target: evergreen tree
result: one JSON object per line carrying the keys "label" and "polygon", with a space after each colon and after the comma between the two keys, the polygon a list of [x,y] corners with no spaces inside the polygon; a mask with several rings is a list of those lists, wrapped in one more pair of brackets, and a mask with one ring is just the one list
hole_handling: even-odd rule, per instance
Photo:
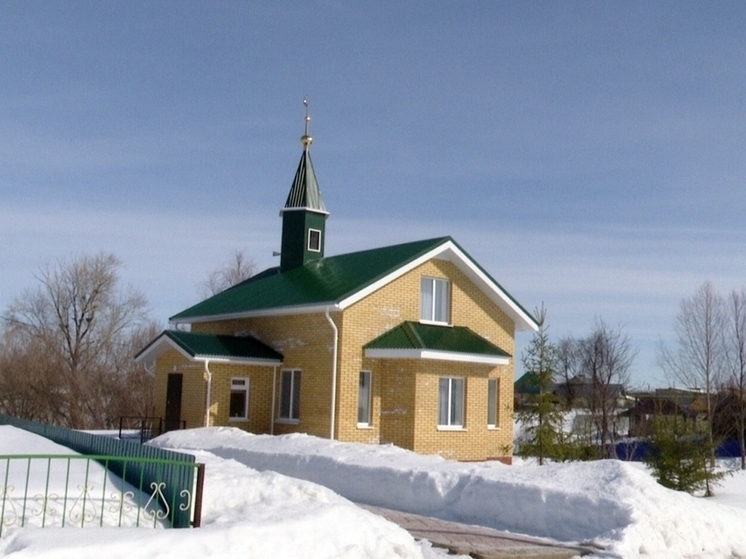
{"label": "evergreen tree", "polygon": [[538,458],[539,464],[543,465],[546,459],[565,460],[570,458],[563,428],[564,415],[552,390],[557,372],[558,358],[557,349],[550,341],[547,333],[546,310],[543,304],[535,313],[539,327],[526,349],[522,357],[525,373],[537,389],[536,394],[530,396],[526,406],[516,412],[518,419],[524,426],[524,436],[517,451],[520,456],[529,456]]}
{"label": "evergreen tree", "polygon": [[712,488],[725,474],[721,472],[716,472],[710,458],[714,451],[709,442],[708,429],[703,422],[688,421],[676,416],[660,416],[653,419],[653,432],[649,439],[651,447],[645,457],[645,462],[651,469],[660,484],[672,489],[689,492],[704,491],[705,496],[712,496]]}

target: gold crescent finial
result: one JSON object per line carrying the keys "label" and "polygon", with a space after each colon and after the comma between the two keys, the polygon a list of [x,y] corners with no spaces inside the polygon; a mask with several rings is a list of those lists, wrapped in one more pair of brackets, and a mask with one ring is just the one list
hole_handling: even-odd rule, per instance
{"label": "gold crescent finial", "polygon": [[301,143],[305,149],[303,150],[308,150],[313,140],[309,133],[309,123],[311,119],[309,115],[309,104],[306,96],[303,99],[303,103],[306,109],[304,134],[301,138]]}

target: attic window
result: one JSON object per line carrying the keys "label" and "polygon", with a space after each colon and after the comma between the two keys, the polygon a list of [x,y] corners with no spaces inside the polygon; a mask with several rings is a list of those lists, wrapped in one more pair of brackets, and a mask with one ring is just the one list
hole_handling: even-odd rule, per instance
{"label": "attic window", "polygon": [[445,279],[422,277],[421,282],[421,320],[425,322],[448,323],[450,316],[450,282]]}
{"label": "attic window", "polygon": [[314,252],[320,252],[321,248],[321,231],[316,229],[308,229],[308,250]]}

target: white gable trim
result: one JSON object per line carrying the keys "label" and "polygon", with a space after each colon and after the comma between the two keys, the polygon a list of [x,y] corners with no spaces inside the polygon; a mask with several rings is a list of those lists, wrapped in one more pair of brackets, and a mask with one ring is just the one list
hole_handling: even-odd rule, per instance
{"label": "white gable trim", "polygon": [[365,349],[365,357],[369,358],[388,359],[426,359],[446,361],[453,361],[478,364],[501,365],[509,365],[510,362],[508,357],[482,355],[422,349]]}
{"label": "white gable trim", "polygon": [[162,334],[154,341],[142,352],[135,357],[135,361],[139,363],[151,363],[157,359],[169,349],[175,349],[185,358],[189,360],[194,360],[192,356],[172,340],[166,334]]}
{"label": "white gable trim", "polygon": [[450,239],[442,244],[363,289],[340,301],[338,307],[343,310],[352,305],[431,259],[442,259],[450,261],[460,269],[482,291],[515,322],[517,330],[538,330],[538,326],[533,318],[529,315],[518,305],[486,274],[481,270],[471,258],[467,255]]}

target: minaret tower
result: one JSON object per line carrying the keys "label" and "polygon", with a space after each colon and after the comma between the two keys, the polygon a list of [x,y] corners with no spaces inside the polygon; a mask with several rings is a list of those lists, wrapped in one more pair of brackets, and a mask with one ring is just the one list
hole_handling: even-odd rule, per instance
{"label": "minaret tower", "polygon": [[306,109],[305,124],[305,131],[301,139],[303,150],[293,183],[284,207],[280,212],[283,221],[280,263],[280,271],[284,272],[303,265],[324,256],[325,224],[328,213],[325,208],[313,167],[310,154],[312,138],[309,134],[309,125],[310,119],[308,101],[304,98],[303,103]]}

